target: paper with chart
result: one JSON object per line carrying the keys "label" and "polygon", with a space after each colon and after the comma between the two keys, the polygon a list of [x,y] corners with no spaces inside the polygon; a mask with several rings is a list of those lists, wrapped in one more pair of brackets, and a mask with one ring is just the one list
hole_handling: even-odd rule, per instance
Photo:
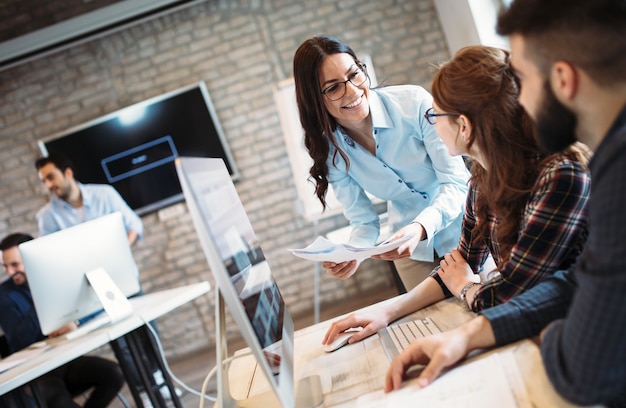
{"label": "paper with chart", "polygon": [[444,374],[427,387],[420,388],[415,379],[409,381],[399,390],[386,394],[381,390],[364,395],[359,398],[355,406],[362,408],[375,408],[407,406],[450,408],[512,407],[519,408],[532,408],[526,388],[514,358],[512,351],[506,351],[493,354],[455,368]]}
{"label": "paper with chart", "polygon": [[321,236],[317,237],[313,243],[302,249],[287,249],[293,254],[299,257],[309,260],[322,262],[326,261],[331,262],[344,262],[354,260],[361,261],[374,255],[381,254],[393,250],[397,248],[412,238],[415,234],[409,234],[400,238],[391,241],[387,240],[375,246],[363,247],[358,247],[347,244],[336,244]]}

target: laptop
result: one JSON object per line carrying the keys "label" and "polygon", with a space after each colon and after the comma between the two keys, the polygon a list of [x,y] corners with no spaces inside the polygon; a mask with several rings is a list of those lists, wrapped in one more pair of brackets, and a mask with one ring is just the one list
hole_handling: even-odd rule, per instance
{"label": "laptop", "polygon": [[405,322],[393,324],[378,331],[382,346],[386,354],[390,361],[400,354],[413,340],[442,332],[436,323],[429,317],[427,317]]}

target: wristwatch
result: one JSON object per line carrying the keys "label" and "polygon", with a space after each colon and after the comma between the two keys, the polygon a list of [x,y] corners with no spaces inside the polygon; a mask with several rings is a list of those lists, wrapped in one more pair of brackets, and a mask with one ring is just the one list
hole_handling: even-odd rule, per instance
{"label": "wristwatch", "polygon": [[471,288],[476,285],[480,285],[480,283],[472,282],[470,282],[461,289],[459,297],[464,308],[468,311],[472,311],[471,307],[466,300],[466,292]]}

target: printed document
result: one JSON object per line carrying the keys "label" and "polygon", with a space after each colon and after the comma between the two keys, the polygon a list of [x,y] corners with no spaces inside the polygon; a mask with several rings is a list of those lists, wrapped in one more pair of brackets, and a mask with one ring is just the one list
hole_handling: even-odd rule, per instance
{"label": "printed document", "polygon": [[407,406],[412,406],[446,408],[474,408],[495,407],[532,408],[527,391],[516,364],[512,351],[507,351],[493,354],[457,367],[444,374],[427,387],[420,388],[415,379],[406,382],[401,389],[386,394],[381,390],[361,396],[357,401],[356,406],[360,408],[375,408]]}
{"label": "printed document", "polygon": [[391,241],[387,240],[377,245],[368,247],[358,247],[347,244],[336,244],[321,236],[317,237],[313,243],[302,249],[287,249],[293,254],[297,256],[308,260],[321,262],[326,261],[339,263],[354,260],[361,261],[374,255],[381,254],[393,250],[397,248],[412,238],[415,234],[409,234],[400,238]]}

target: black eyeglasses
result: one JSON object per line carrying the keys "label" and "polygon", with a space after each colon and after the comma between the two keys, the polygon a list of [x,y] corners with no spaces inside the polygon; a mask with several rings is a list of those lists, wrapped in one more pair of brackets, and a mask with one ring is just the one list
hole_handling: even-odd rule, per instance
{"label": "black eyeglasses", "polygon": [[452,113],[439,113],[439,114],[434,112],[434,108],[430,107],[425,113],[424,116],[428,123],[432,125],[435,125],[436,121],[436,117],[445,116],[456,116],[456,117],[460,116],[460,114]]}
{"label": "black eyeglasses", "polygon": [[347,82],[353,83],[352,84],[357,87],[360,86],[368,80],[368,76],[365,70],[365,64],[361,65],[358,65],[357,69],[349,75],[347,80],[342,82],[338,82],[333,84],[321,91],[329,100],[333,101],[341,99],[346,93]]}

